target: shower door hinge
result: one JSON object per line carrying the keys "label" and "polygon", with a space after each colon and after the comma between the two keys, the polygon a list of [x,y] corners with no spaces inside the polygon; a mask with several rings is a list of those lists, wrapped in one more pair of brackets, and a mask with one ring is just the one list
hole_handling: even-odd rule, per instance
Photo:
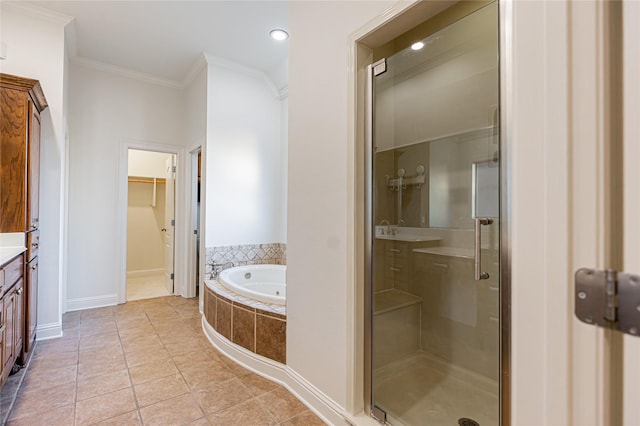
{"label": "shower door hinge", "polygon": [[585,323],[617,330],[627,334],[636,336],[640,335],[640,276],[615,271],[610,269],[604,270],[597,270],[582,268],[575,273],[575,314],[578,319]]}
{"label": "shower door hinge", "polygon": [[175,219],[172,219],[171,222],[171,226],[175,226]]}
{"label": "shower door hinge", "polygon": [[170,275],[170,279],[173,280],[174,280],[174,273],[171,273]]}
{"label": "shower door hinge", "polygon": [[386,58],[384,58],[372,64],[372,67],[374,76],[378,76],[382,74],[387,71],[386,60]]}
{"label": "shower door hinge", "polygon": [[175,173],[176,171],[176,166],[172,166],[172,172]]}
{"label": "shower door hinge", "polygon": [[384,425],[386,422],[387,416],[385,411],[380,408],[374,405],[371,411],[372,417],[380,423]]}

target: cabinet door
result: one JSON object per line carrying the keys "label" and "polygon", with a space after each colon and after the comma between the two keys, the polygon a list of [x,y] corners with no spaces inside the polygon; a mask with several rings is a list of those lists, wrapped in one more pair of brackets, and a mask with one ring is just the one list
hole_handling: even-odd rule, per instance
{"label": "cabinet door", "polygon": [[25,99],[25,95],[23,91],[3,87],[0,91],[0,152],[0,185],[2,189],[0,193],[0,203],[2,210],[0,217],[0,232],[5,233],[23,232],[29,224],[26,223],[25,208],[27,201],[26,184],[26,160],[27,150],[25,146],[28,114]]}
{"label": "cabinet door", "polygon": [[14,347],[15,342],[14,333],[15,326],[14,325],[15,292],[12,290],[5,294],[3,299],[5,319],[4,325],[5,327],[2,365],[3,363],[3,370],[11,369],[15,358],[14,353],[15,348]]}
{"label": "cabinet door", "polygon": [[27,266],[27,276],[25,299],[25,330],[24,353],[30,353],[35,339],[37,322],[37,306],[38,284],[38,257],[35,257]]}
{"label": "cabinet door", "polygon": [[39,225],[39,179],[40,157],[40,116],[38,110],[34,107],[33,102],[29,101],[29,130],[28,153],[28,176],[27,183],[28,203],[27,212],[28,210],[27,226],[30,228],[25,231],[37,229]]}
{"label": "cabinet door", "polygon": [[24,327],[24,280],[22,279],[15,285],[14,296],[14,319],[13,323],[14,327],[13,335],[14,339],[14,362],[21,354],[23,345]]}

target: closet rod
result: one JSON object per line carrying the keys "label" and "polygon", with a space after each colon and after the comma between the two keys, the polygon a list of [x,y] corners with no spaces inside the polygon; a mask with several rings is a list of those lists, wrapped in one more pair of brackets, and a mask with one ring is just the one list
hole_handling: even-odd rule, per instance
{"label": "closet rod", "polygon": [[[130,178],[129,177],[128,182],[139,183],[148,183],[152,184],[154,183],[153,179],[149,180],[145,179],[140,179]],[[166,179],[162,178],[157,178],[156,181],[157,184],[164,184],[166,183]]]}

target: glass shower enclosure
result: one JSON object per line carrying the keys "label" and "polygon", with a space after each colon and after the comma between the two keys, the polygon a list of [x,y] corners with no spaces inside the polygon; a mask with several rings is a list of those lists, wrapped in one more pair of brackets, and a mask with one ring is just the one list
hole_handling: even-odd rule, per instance
{"label": "glass shower enclosure", "polygon": [[498,5],[490,3],[371,66],[371,163],[369,208],[371,212],[370,248],[371,352],[371,413],[377,419],[395,425],[500,425],[500,179]]}

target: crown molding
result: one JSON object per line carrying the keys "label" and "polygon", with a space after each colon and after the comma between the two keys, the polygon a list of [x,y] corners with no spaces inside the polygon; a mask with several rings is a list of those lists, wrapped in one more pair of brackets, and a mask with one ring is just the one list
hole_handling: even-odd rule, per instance
{"label": "crown molding", "polygon": [[187,73],[185,77],[181,83],[181,87],[185,88],[189,86],[203,69],[206,69],[207,63],[206,57],[204,53],[201,53],[194,62]]}
{"label": "crown molding", "polygon": [[57,24],[66,25],[75,19],[71,16],[49,10],[44,8],[21,1],[8,1],[4,0],[0,2],[0,8],[6,10],[18,12],[34,17],[46,20]]}
{"label": "crown molding", "polygon": [[76,65],[95,70],[109,73],[133,79],[174,89],[181,89],[184,87],[182,83],[159,77],[146,73],[135,71],[125,68],[82,57],[75,55],[71,55],[71,62]]}
{"label": "crown molding", "polygon": [[205,60],[209,66],[217,66],[264,81],[263,82],[271,92],[275,98],[280,100],[284,98],[281,97],[280,91],[276,86],[271,78],[264,72],[258,69],[246,66],[230,60],[205,53],[203,53]]}

